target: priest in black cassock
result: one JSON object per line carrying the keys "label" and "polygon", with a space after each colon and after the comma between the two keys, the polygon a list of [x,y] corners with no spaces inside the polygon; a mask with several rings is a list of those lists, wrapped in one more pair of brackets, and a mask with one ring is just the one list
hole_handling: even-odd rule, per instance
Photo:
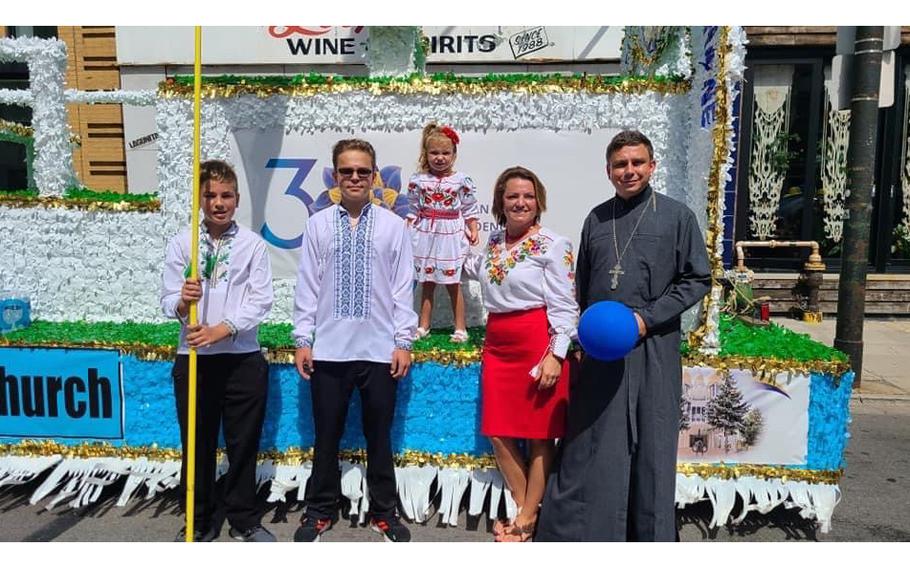
{"label": "priest in black cassock", "polygon": [[612,139],[606,150],[607,173],[616,190],[616,196],[592,209],[582,229],[576,272],[577,293],[581,310],[603,299],[621,302],[634,311],[639,329],[639,343],[624,359],[605,363],[585,354],[577,377],[570,388],[567,433],[560,445],[558,463],[549,478],[535,541],[674,541],[677,537],[674,506],[682,372],[680,350],[682,313],[701,300],[710,289],[711,275],[705,244],[694,214],[683,204],[654,191],[648,182],[656,166],[651,141],[638,131],[622,131]]}

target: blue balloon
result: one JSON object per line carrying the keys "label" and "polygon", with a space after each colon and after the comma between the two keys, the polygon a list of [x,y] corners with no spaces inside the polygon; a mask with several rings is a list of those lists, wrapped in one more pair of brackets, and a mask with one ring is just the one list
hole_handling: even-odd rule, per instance
{"label": "blue balloon", "polygon": [[631,309],[621,303],[613,301],[600,301],[589,306],[580,317],[578,328],[578,338],[586,354],[603,361],[612,361],[621,359],[633,349],[638,339],[638,325],[634,314]]}

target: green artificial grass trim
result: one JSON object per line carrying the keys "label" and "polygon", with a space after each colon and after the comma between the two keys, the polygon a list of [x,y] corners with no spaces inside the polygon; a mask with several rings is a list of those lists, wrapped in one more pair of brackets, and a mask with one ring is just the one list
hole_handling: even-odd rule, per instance
{"label": "green artificial grass trim", "polygon": [[[28,328],[0,336],[0,342],[25,345],[61,344],[145,345],[155,347],[175,347],[179,333],[179,324],[175,322],[162,323],[58,322],[34,321]],[[794,332],[773,323],[767,327],[753,327],[723,314],[720,319],[720,335],[721,345],[719,357],[773,357],[777,359],[804,362],[820,361],[829,362],[847,362],[847,357],[844,353],[815,341],[807,335]],[[484,327],[468,328],[469,339],[467,343],[452,343],[449,338],[452,329],[435,329],[426,337],[414,343],[414,352],[462,352],[478,349],[483,345]],[[269,349],[293,349],[292,325],[288,323],[268,323],[259,326],[259,340],[261,345]],[[681,351],[684,356],[690,353],[688,345],[683,343]]]}

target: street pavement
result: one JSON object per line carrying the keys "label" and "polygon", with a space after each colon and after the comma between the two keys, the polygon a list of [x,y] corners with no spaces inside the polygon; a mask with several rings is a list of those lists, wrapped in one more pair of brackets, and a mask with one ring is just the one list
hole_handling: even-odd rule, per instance
{"label": "street pavement", "polygon": [[[864,345],[862,378],[860,388],[854,389],[853,398],[910,401],[910,319],[878,319],[866,318],[863,328],[863,339]],[[815,340],[832,347],[836,331],[836,319],[832,316],[817,324],[812,324],[792,319],[774,318],[772,321],[796,332],[806,334]]]}

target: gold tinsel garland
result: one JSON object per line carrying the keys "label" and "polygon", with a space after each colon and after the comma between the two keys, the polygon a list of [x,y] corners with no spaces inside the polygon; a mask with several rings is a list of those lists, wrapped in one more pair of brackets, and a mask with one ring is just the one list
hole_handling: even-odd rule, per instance
{"label": "gold tinsel garland", "polygon": [[[133,459],[144,458],[155,461],[179,461],[182,455],[180,449],[160,448],[156,445],[136,447],[115,447],[108,443],[83,443],[72,447],[52,441],[26,440],[15,444],[0,444],[0,456],[33,457],[43,457],[59,455],[67,459],[82,459],[105,458]],[[468,469],[496,468],[495,460],[492,455],[472,456],[468,454],[452,454],[434,453],[411,450],[407,450],[394,456],[395,465],[400,467],[413,466],[454,467]],[[284,451],[272,450],[260,452],[257,457],[260,462],[268,460],[280,465],[297,465],[313,460],[313,449],[290,448]],[[353,463],[366,463],[366,450],[343,450],[338,454],[341,460]],[[223,449],[218,449],[219,457],[223,455]]]}
{"label": "gold tinsel garland", "polygon": [[691,353],[684,356],[682,362],[685,367],[706,367],[715,369],[722,374],[734,369],[751,370],[753,380],[773,384],[777,384],[776,376],[781,373],[787,373],[793,375],[816,373],[832,376],[835,381],[839,381],[840,377],[849,370],[849,364],[841,361],[802,361],[778,359],[773,357],[728,356],[706,355],[699,353]]}
{"label": "gold tinsel garland", "polygon": [[[484,82],[440,81],[427,77],[416,77],[408,81],[395,81],[375,83],[334,82],[330,80],[321,84],[283,85],[267,85],[240,83],[225,85],[202,85],[201,98],[223,98],[250,95],[262,98],[277,96],[305,97],[324,94],[339,94],[365,90],[376,96],[388,94],[401,95],[448,95],[459,94],[481,96],[497,92],[513,92],[527,94],[552,94],[585,92],[595,94],[639,94],[653,92],[664,94],[686,94],[692,86],[688,81],[673,81],[638,78],[629,78],[617,83],[609,83],[584,77],[551,77],[525,81],[492,81]],[[165,98],[184,98],[193,96],[193,86],[167,82],[159,84],[158,95]]]}
{"label": "gold tinsel garland", "polygon": [[63,348],[78,349],[82,348],[97,349],[118,349],[124,354],[134,355],[139,359],[145,361],[164,361],[173,360],[176,355],[176,347],[170,346],[158,346],[114,341],[106,342],[95,341],[77,342],[46,342],[32,341],[28,342],[10,341],[0,337],[0,346],[5,347],[36,348]]}
{"label": "gold tinsel garland", "polygon": [[[726,356],[706,355],[695,352],[684,356],[682,360],[684,366],[693,367],[708,367],[723,372],[733,369],[752,370],[753,379],[774,384],[776,375],[780,373],[802,374],[817,373],[829,375],[838,378],[850,368],[846,362],[821,360],[807,361],[787,360],[770,357]],[[48,347],[61,348],[78,348],[117,349],[126,354],[133,355],[144,361],[172,361],[176,355],[176,348],[172,346],[158,346],[121,342],[76,342],[68,343],[54,342],[42,343],[33,341],[28,343],[7,341],[0,336],[0,346],[30,348]],[[450,351],[438,349],[414,351],[412,362],[416,364],[429,362],[446,365],[464,366],[480,362],[481,350],[476,348],[466,350]],[[290,348],[269,349],[266,354],[267,361],[271,364],[294,364],[294,350]]]}
{"label": "gold tinsel garland", "polygon": [[[164,361],[173,360],[176,355],[176,346],[159,346],[122,342],[38,342],[34,341],[26,342],[10,341],[0,337],[0,346],[30,348],[76,348],[117,349],[126,354],[132,355],[143,361]],[[481,350],[471,349],[452,351],[437,349],[413,351],[412,363],[430,362],[448,365],[464,366],[479,362],[481,357]],[[271,364],[294,364],[294,349],[290,348],[268,349],[265,358]]]}
{"label": "gold tinsel garland", "polygon": [[629,43],[632,61],[642,68],[650,68],[662,57],[672,41],[680,39],[676,36],[678,28],[667,26],[658,26],[665,28],[660,31],[660,35],[656,42],[655,49],[653,54],[648,52],[641,44],[638,38],[632,38]]}
{"label": "gold tinsel garland", "polygon": [[783,482],[790,481],[802,481],[819,484],[836,484],[843,475],[843,470],[820,470],[798,469],[777,466],[744,464],[704,464],[682,463],[677,465],[677,473],[688,475],[695,475],[705,478],[737,479],[741,477],[750,476],[765,479],[778,479]]}
{"label": "gold tinsel garland", "polygon": [[18,123],[0,119],[0,131],[7,131],[23,138],[32,138],[34,134],[33,128],[29,126]]}
{"label": "gold tinsel garland", "polygon": [[[44,457],[58,455],[68,459],[112,458],[129,459],[145,458],[154,461],[178,461],[182,458],[180,450],[159,448],[155,445],[143,447],[115,447],[106,443],[83,444],[75,446],[66,446],[53,441],[40,441],[28,440],[14,444],[0,444],[0,456],[33,457]],[[681,474],[730,479],[751,476],[760,478],[836,484],[843,475],[843,470],[820,470],[798,469],[777,466],[745,464],[705,464],[679,463],[676,471]],[[446,454],[407,450],[393,457],[397,467],[414,466],[427,466],[447,468],[478,469],[496,469],[496,464],[493,455],[472,456],[468,454]],[[268,460],[275,464],[295,466],[313,460],[313,449],[290,448],[284,451],[271,450],[258,453],[259,462]],[[366,463],[366,450],[344,450],[338,453],[341,460],[357,464]]]}
{"label": "gold tinsel garland", "polygon": [[74,209],[92,211],[131,212],[156,212],[160,210],[160,200],[154,200],[138,202],[89,200],[85,199],[76,199],[63,197],[19,196],[4,194],[0,194],[0,206],[16,208],[32,208],[37,207]]}
{"label": "gold tinsel garland", "polygon": [[475,349],[451,351],[439,349],[424,350],[412,352],[412,359],[413,363],[417,363],[432,362],[446,365],[465,366],[474,363],[479,363],[481,359],[481,349]]}
{"label": "gold tinsel garland", "polygon": [[[26,125],[1,119],[0,120],[0,131],[4,131],[11,132],[17,136],[24,138],[34,138],[34,131],[33,127]],[[83,144],[80,135],[71,135],[69,139],[71,143],[79,145]]]}
{"label": "gold tinsel garland", "polygon": [[723,193],[721,172],[726,162],[727,143],[729,128],[727,120],[729,103],[726,78],[729,54],[732,48],[729,44],[729,27],[721,26],[719,32],[717,55],[717,84],[715,92],[716,102],[716,121],[712,131],[713,143],[713,158],[708,180],[706,232],[705,239],[709,254],[709,260],[712,272],[712,290],[703,298],[699,326],[689,334],[689,345],[694,349],[700,349],[705,337],[713,324],[708,318],[714,302],[713,295],[714,289],[719,286],[724,273],[722,256],[716,249],[716,237],[723,234],[723,224],[719,201]]}
{"label": "gold tinsel garland", "polygon": [[[412,351],[412,363],[422,363],[429,362],[447,365],[462,366],[480,362],[481,356],[481,350],[477,348],[456,350],[433,349],[418,350]],[[265,358],[272,364],[294,364],[294,349],[290,348],[269,349]],[[159,352],[136,353],[139,358],[144,360],[160,360]],[[148,356],[157,357],[152,359]]]}

